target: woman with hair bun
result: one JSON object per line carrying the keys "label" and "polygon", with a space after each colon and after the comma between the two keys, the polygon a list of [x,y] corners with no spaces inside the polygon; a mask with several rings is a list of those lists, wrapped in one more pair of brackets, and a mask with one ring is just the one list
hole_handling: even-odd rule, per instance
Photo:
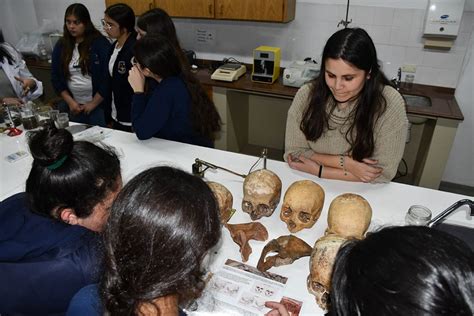
{"label": "woman with hair bun", "polygon": [[202,281],[202,263],[205,256],[219,241],[221,232],[218,208],[212,191],[201,179],[178,169],[162,166],[146,170],[131,180],[120,193],[113,205],[104,236],[105,250],[105,270],[100,286],[86,286],[72,300],[67,315],[103,315],[106,310],[111,315],[183,315],[177,306],[200,293],[204,285]]}
{"label": "woman with hair bun", "polygon": [[109,213],[109,209],[122,184],[119,159],[112,149],[98,146],[88,142],[80,141],[74,142],[71,134],[68,130],[51,127],[29,135],[29,146],[33,161],[31,170],[26,182],[26,192],[13,195],[0,203],[0,314],[43,315],[51,315],[64,313],[72,296],[82,287],[98,281],[99,273],[101,246],[99,233],[103,229]]}

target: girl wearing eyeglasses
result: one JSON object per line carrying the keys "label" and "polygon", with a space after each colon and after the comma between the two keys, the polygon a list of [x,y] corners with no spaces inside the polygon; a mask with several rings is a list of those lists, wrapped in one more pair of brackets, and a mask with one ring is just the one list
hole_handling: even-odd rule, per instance
{"label": "girl wearing eyeglasses", "polygon": [[108,74],[107,70],[109,53],[111,45],[108,41],[92,24],[89,12],[84,5],[76,3],[70,5],[65,12],[63,37],[55,46],[52,56],[52,83],[54,88],[64,101],[59,107],[60,111],[70,113],[71,119],[73,121],[95,125],[105,126],[104,106],[103,102],[107,94],[107,84]]}
{"label": "girl wearing eyeglasses", "polygon": [[102,25],[108,36],[115,40],[109,53],[108,73],[109,77],[108,81],[109,85],[109,94],[110,102],[107,102],[106,113],[106,121],[115,129],[131,132],[131,121],[130,114],[133,91],[128,82],[128,73],[132,66],[131,61],[133,54],[133,45],[135,44],[137,35],[134,29],[135,23],[135,15],[133,9],[125,4],[116,4],[107,8],[104,13],[104,18],[102,21]]}

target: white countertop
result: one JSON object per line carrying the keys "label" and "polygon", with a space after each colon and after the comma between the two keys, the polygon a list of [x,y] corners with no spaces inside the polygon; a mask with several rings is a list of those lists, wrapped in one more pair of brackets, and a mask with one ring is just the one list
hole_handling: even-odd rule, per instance
{"label": "white countertop", "polygon": [[[269,239],[265,242],[249,241],[253,251],[247,263],[256,267],[261,251],[267,242],[280,236],[290,234],[285,223],[280,220],[279,215],[284,194],[291,183],[298,180],[307,179],[314,181],[322,186],[326,194],[324,206],[320,218],[312,228],[294,234],[312,246],[316,240],[322,236],[327,225],[327,211],[332,200],[338,195],[349,192],[361,195],[369,202],[374,212],[370,230],[382,225],[403,224],[406,212],[411,205],[418,204],[428,207],[435,216],[458,200],[471,197],[397,183],[379,184],[367,184],[323,179],[290,169],[286,163],[272,160],[267,160],[267,167],[278,175],[282,181],[282,195],[280,203],[272,216],[259,220],[269,231]],[[124,182],[146,168],[163,164],[178,167],[189,172],[196,158],[227,168],[239,173],[246,174],[257,159],[256,157],[158,139],[139,141],[134,134],[117,131],[107,130],[104,142],[115,147],[120,155]],[[0,200],[23,190],[33,159],[29,156],[13,163],[5,161],[6,156],[20,150],[27,150],[24,133],[16,138],[0,134]],[[273,268],[268,271],[288,277],[285,295],[303,301],[303,308],[300,315],[324,315],[323,311],[316,305],[314,298],[306,289],[306,279],[309,272],[309,256],[296,261],[291,265]],[[206,170],[205,179],[223,184],[232,192],[234,199],[234,207],[237,211],[228,223],[233,224],[251,222],[250,216],[241,210],[243,179],[221,170]],[[210,270],[212,270],[222,265],[227,258],[241,261],[238,245],[233,242],[228,231],[223,229],[222,245]],[[463,206],[448,218],[449,222],[474,228],[474,221],[468,214],[468,206]],[[261,162],[256,168],[262,168]]]}

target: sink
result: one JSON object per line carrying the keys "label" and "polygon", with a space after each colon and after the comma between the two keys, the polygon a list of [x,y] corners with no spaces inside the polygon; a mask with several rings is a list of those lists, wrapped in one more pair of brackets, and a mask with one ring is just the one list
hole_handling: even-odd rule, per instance
{"label": "sink", "polygon": [[406,94],[402,94],[402,96],[405,100],[408,106],[415,107],[431,107],[431,100],[429,97],[418,95]]}
{"label": "sink", "polygon": [[474,251],[474,228],[463,226],[444,223],[442,223],[432,227],[435,229],[446,232],[462,240]]}

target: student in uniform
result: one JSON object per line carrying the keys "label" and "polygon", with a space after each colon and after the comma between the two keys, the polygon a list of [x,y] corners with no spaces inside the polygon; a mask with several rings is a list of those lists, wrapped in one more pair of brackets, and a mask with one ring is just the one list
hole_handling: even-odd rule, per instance
{"label": "student in uniform", "polygon": [[60,111],[69,113],[71,121],[96,125],[105,126],[104,100],[107,96],[109,51],[111,46],[109,42],[94,26],[91,20],[89,12],[83,4],[73,3],[66,10],[64,20],[64,30],[62,39],[58,41],[53,51],[52,58],[52,83],[56,93],[62,97],[63,101],[59,106]]}
{"label": "student in uniform", "polygon": [[135,22],[135,15],[133,9],[127,5],[122,3],[112,5],[105,10],[102,24],[109,37],[115,40],[113,44],[108,65],[109,75],[108,81],[110,86],[109,102],[106,110],[106,118],[108,123],[112,128],[124,131],[131,132],[131,106],[133,91],[128,81],[128,73],[132,66],[131,61],[133,54],[133,47],[136,41]]}

